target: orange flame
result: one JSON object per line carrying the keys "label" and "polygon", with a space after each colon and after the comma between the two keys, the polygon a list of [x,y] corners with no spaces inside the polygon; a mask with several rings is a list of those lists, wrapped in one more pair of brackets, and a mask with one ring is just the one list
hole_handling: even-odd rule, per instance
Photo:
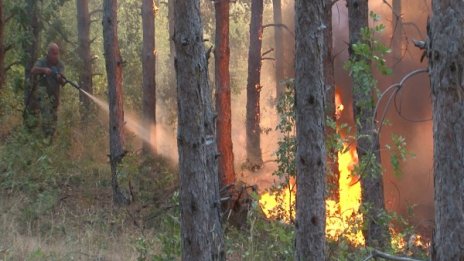
{"label": "orange flame", "polygon": [[[356,179],[351,175],[352,171],[358,160],[355,147],[345,144],[344,150],[338,153],[338,159],[340,176],[339,183],[339,189],[340,201],[338,202],[331,200],[326,200],[326,234],[328,238],[335,240],[343,236],[349,240],[354,245],[364,245],[364,239],[360,227],[362,223],[362,214],[358,213],[361,202],[361,187],[359,182],[352,182]],[[265,193],[260,196],[260,204],[266,217],[271,218],[275,217],[275,213],[278,212],[282,221],[287,222],[293,221],[294,213],[294,206],[296,195],[296,188],[294,179],[290,179],[290,189],[288,186],[283,188],[277,193]],[[339,119],[344,108],[340,95],[336,92],[336,117]]]}

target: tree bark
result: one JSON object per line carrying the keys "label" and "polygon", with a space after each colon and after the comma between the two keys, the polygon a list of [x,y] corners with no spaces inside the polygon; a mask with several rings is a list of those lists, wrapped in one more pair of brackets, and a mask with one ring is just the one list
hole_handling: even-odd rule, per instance
{"label": "tree bark", "polygon": [[175,18],[175,30],[174,39],[176,51],[176,69],[178,98],[178,146],[179,160],[181,216],[182,260],[225,260],[225,255],[222,230],[220,220],[220,209],[219,186],[217,170],[217,147],[215,133],[215,116],[212,110],[212,100],[210,87],[208,81],[208,72],[200,10],[200,0],[183,1],[177,0],[174,2]]}
{"label": "tree bark", "polygon": [[25,67],[24,75],[25,79],[24,94],[24,105],[25,107],[23,117],[24,124],[27,128],[31,128],[35,127],[38,115],[39,105],[35,96],[37,87],[36,77],[32,77],[31,71],[39,56],[40,35],[41,29],[39,18],[39,8],[37,0],[29,0],[26,2],[27,16],[24,27],[27,33],[31,36],[29,41],[23,42],[23,49],[26,53],[24,61],[24,69]]}
{"label": "tree bark", "polygon": [[263,30],[262,26],[263,16],[263,0],[252,0],[251,7],[250,38],[248,60],[247,100],[246,111],[246,138],[247,162],[251,170],[252,169],[260,169],[263,163],[260,142],[261,131],[260,124],[260,95],[261,89],[260,78],[262,61],[261,60],[262,36]]}
{"label": "tree bark", "polygon": [[[334,74],[333,52],[332,15],[332,4],[333,0],[325,0],[324,13],[324,18],[326,29],[324,32],[324,42],[326,45],[324,49],[325,50],[324,57],[324,71],[326,94],[326,99],[325,103],[326,107],[326,115],[331,118],[335,123],[336,119],[336,111],[335,98],[336,90]],[[340,175],[338,167],[338,152],[336,148],[332,148],[327,156],[328,170],[328,175],[327,179],[329,191],[329,198],[338,202],[339,198],[339,179]],[[336,134],[336,130],[331,128],[326,128],[326,137],[331,138]]]}
{"label": "tree bark", "polygon": [[4,41],[5,43],[4,34],[4,29],[5,25],[4,20],[3,0],[0,0],[0,91],[1,91],[5,82],[5,67],[4,63],[5,57],[5,50]]}
{"label": "tree bark", "polygon": [[103,28],[104,48],[106,68],[108,84],[109,104],[109,124],[110,160],[112,177],[113,200],[117,205],[121,205],[130,203],[130,199],[121,189],[117,178],[119,166],[125,154],[124,120],[122,79],[122,60],[118,43],[117,24],[117,0],[104,0],[103,5]]}
{"label": "tree bark", "polygon": [[[90,24],[91,24],[89,12],[89,4],[88,0],[76,0],[77,18],[78,40],[78,53],[81,59],[79,63],[79,84],[82,89],[91,94],[93,93],[93,85],[92,78],[93,70],[91,50],[90,43]],[[91,112],[91,106],[92,104],[89,98],[84,94],[80,92],[81,112],[81,119],[86,120]]]}
{"label": "tree bark", "polygon": [[[176,54],[175,49],[175,45],[173,40],[174,34],[174,6],[175,0],[168,0],[168,20],[169,40],[170,60],[169,58],[170,65],[169,63],[171,69],[175,71],[174,63]],[[169,77],[169,81],[170,93],[172,94],[173,98],[176,96],[176,79],[175,75],[171,74]]]}
{"label": "tree bark", "polygon": [[[357,129],[357,152],[360,162],[367,159],[374,163],[367,167],[361,175],[362,201],[364,205],[369,207],[363,218],[365,223],[363,232],[367,246],[376,247],[384,247],[390,244],[388,233],[388,224],[381,223],[378,219],[385,210],[383,187],[383,182],[381,170],[380,145],[376,128],[372,123],[374,108],[365,105],[367,100],[374,100],[373,94],[355,90],[363,83],[356,82],[353,78],[353,104],[355,122],[358,122]],[[362,40],[360,35],[361,29],[368,27],[368,19],[369,15],[368,0],[347,0],[349,20],[350,50],[350,56],[354,59],[358,59],[351,50],[352,45],[358,43]],[[369,152],[374,155],[369,155]]]}
{"label": "tree bark", "polygon": [[432,91],[433,111],[434,165],[435,217],[435,228],[432,246],[432,260],[436,261],[455,260],[464,260],[464,40],[464,2],[460,0],[441,1],[433,0],[432,5],[433,14],[430,22],[429,41],[429,66]]}
{"label": "tree bark", "polygon": [[393,30],[392,39],[392,53],[394,61],[394,63],[396,63],[400,61],[402,57],[402,50],[403,28],[403,23],[401,13],[402,11],[402,7],[401,0],[392,0],[392,26]]}
{"label": "tree bark", "polygon": [[232,137],[231,108],[231,92],[230,85],[229,62],[230,58],[229,37],[229,0],[219,0],[215,2],[216,16],[215,56],[215,73],[216,95],[216,110],[218,115],[217,120],[217,139],[219,155],[219,180],[221,188],[235,183],[234,161]]}
{"label": "tree bark", "polygon": [[155,130],[151,127],[156,125],[156,89],[155,70],[156,66],[155,45],[155,27],[154,0],[143,0],[142,7],[143,39],[142,58],[143,80],[142,116],[144,127],[147,132],[147,137],[149,137],[150,142],[143,142],[143,152],[147,155],[154,153],[156,153],[156,147],[155,143],[156,135]]}
{"label": "tree bark", "polygon": [[[276,89],[276,94],[277,102],[282,96],[284,91],[284,87],[281,82],[285,79],[284,70],[284,61],[285,63],[283,44],[283,31],[282,26],[274,26],[275,56],[275,67]],[[273,9],[274,23],[277,25],[283,24],[282,15],[282,9],[281,0],[273,0]]]}
{"label": "tree bark", "polygon": [[324,138],[324,125],[325,121],[324,112],[325,90],[323,60],[325,54],[324,35],[326,29],[324,23],[324,1],[314,1],[298,0],[295,2],[296,24],[295,89],[297,151],[296,158],[297,188],[296,215],[296,253],[295,260],[325,260],[325,182],[325,164],[326,160]]}

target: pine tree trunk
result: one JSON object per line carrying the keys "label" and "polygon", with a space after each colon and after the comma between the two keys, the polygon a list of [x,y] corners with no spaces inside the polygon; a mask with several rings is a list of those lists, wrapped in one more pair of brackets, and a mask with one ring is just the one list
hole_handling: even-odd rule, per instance
{"label": "pine tree trunk", "polygon": [[[326,107],[326,115],[336,122],[336,111],[335,98],[336,90],[334,74],[333,52],[332,21],[332,6],[333,0],[326,0],[325,3],[324,19],[326,27],[324,34],[325,51],[324,58],[324,73],[326,89],[326,99],[325,103]],[[329,191],[329,198],[338,202],[339,198],[339,179],[340,175],[338,167],[338,152],[336,148],[332,148],[327,155],[328,169],[328,175],[327,179]],[[327,127],[326,130],[326,137],[332,138],[336,133],[335,129]]]}
{"label": "pine tree trunk", "polygon": [[[372,100],[373,98],[371,94],[355,90],[362,84],[355,81],[353,83],[353,103],[355,122],[360,122],[357,126],[357,153],[361,163],[362,160],[373,159],[368,162],[375,162],[367,167],[361,175],[362,201],[364,206],[368,206],[368,211],[364,216],[365,223],[363,232],[367,245],[373,247],[384,247],[389,246],[388,224],[383,223],[378,219],[385,210],[383,187],[383,182],[381,170],[380,146],[376,128],[372,123],[373,114],[374,108],[366,106],[366,100]],[[350,45],[360,42],[361,38],[360,32],[362,28],[368,27],[368,16],[369,12],[368,5],[368,0],[347,0],[349,21]],[[352,52],[350,47],[350,54],[352,58],[357,59]],[[374,154],[369,156],[368,151]]]}
{"label": "pine tree trunk", "polygon": [[176,68],[178,99],[178,141],[180,188],[182,260],[225,260],[222,230],[220,219],[220,209],[219,186],[217,170],[217,147],[215,133],[215,116],[212,110],[212,100],[210,87],[208,81],[208,71],[200,11],[200,0],[183,1],[175,0],[175,32],[174,39],[176,51]]}
{"label": "pine tree trunk", "polygon": [[[93,86],[92,77],[93,71],[92,58],[90,44],[90,25],[89,4],[88,0],[76,0],[77,18],[78,40],[79,45],[78,48],[78,54],[81,59],[79,63],[79,84],[82,89],[91,94],[93,93]],[[91,112],[91,107],[92,103],[86,95],[80,92],[80,101],[82,105],[81,110],[81,118],[85,121],[88,117]]]}
{"label": "pine tree trunk", "polygon": [[260,78],[262,61],[261,60],[262,36],[263,30],[262,26],[263,16],[263,0],[252,0],[251,7],[250,38],[248,61],[247,99],[246,112],[246,138],[247,162],[249,165],[250,169],[259,169],[263,163],[260,142],[261,131],[260,124],[260,95],[261,89]]}
{"label": "pine tree trunk", "polygon": [[4,33],[4,26],[5,28],[4,19],[3,0],[0,0],[0,90],[2,89],[5,82],[5,69],[4,62],[5,58]]}
{"label": "pine tree trunk", "polygon": [[284,86],[280,83],[285,79],[284,72],[284,63],[283,34],[283,30],[281,25],[283,24],[282,15],[282,9],[281,0],[273,0],[273,10],[274,22],[275,26],[274,26],[275,58],[275,67],[276,89],[276,95],[277,101],[282,97],[284,90]]}
{"label": "pine tree trunk", "polygon": [[[175,0],[168,0],[168,17],[169,45],[169,68],[173,70],[174,72],[175,68],[174,65],[176,53],[175,52],[175,47],[173,39],[174,35],[174,6]],[[168,79],[169,81],[169,93],[174,99],[176,96],[176,79],[174,74],[170,74]]]}
{"label": "pine tree trunk", "polygon": [[117,177],[119,166],[125,154],[124,120],[122,78],[122,60],[119,48],[117,30],[117,0],[104,0],[103,5],[103,27],[104,49],[108,84],[109,104],[109,110],[110,160],[112,176],[113,200],[117,205],[121,205],[130,203],[130,199],[122,191],[119,185]]}
{"label": "pine tree trunk", "polygon": [[215,74],[216,94],[217,126],[217,138],[219,155],[219,169],[218,167],[220,187],[230,185],[235,183],[234,160],[232,138],[231,111],[231,92],[230,85],[229,62],[230,57],[229,40],[229,0],[218,0],[215,2],[216,16],[216,27],[215,50]]}
{"label": "pine tree trunk", "polygon": [[24,103],[25,107],[23,117],[24,125],[29,128],[35,127],[38,115],[39,105],[35,96],[35,94],[37,87],[37,83],[31,73],[33,67],[39,56],[40,35],[41,29],[39,21],[39,8],[37,0],[29,0],[26,2],[27,14],[25,25],[26,31],[30,36],[30,40],[23,42],[23,49],[26,53],[24,61],[25,74]]}
{"label": "pine tree trunk", "polygon": [[324,35],[324,6],[323,1],[296,0],[295,4],[296,22],[295,90],[297,150],[296,159],[297,187],[296,216],[296,253],[295,260],[325,260],[325,182],[325,164],[326,160],[324,138],[324,122],[325,82],[323,60],[325,54]]}
{"label": "pine tree trunk", "polygon": [[147,137],[149,137],[150,142],[143,142],[143,152],[148,155],[152,153],[156,153],[155,139],[156,137],[155,129],[151,129],[156,123],[156,94],[155,65],[156,60],[155,53],[155,25],[154,4],[153,0],[143,0],[142,7],[143,40],[142,56],[143,82],[142,115],[144,127],[147,132]]}
{"label": "pine tree trunk", "polygon": [[435,228],[432,246],[432,261],[464,260],[464,40],[464,2],[460,0],[439,1],[433,0],[432,5],[433,13],[430,24],[429,39],[429,63],[432,92],[433,113],[434,162],[435,218]]}

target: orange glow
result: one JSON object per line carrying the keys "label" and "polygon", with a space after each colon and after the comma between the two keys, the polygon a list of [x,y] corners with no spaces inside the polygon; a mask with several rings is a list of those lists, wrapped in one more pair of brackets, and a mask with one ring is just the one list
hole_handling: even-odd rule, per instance
{"label": "orange glow", "polygon": [[[356,182],[357,178],[351,175],[354,167],[358,161],[356,150],[354,146],[348,148],[349,144],[345,144],[345,148],[338,153],[339,173],[340,171],[339,188],[340,202],[336,202],[332,200],[326,200],[326,234],[328,238],[335,240],[342,236],[349,240],[354,245],[364,245],[364,238],[361,231],[362,216],[359,212],[359,208],[361,203],[361,187],[359,182]],[[268,192],[261,195],[260,204],[266,217],[271,218],[278,218],[287,223],[294,220],[295,212],[294,208],[295,204],[296,188],[294,178],[289,181],[291,188],[285,187],[278,193],[272,194]],[[336,117],[339,119],[344,108],[339,94],[337,92],[336,97]]]}

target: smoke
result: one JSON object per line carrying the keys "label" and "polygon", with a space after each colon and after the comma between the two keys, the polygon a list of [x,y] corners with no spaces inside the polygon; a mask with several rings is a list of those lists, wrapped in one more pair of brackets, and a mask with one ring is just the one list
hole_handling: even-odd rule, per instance
{"label": "smoke", "polygon": [[[433,147],[431,113],[431,102],[429,80],[425,73],[408,80],[397,100],[402,117],[394,107],[388,109],[387,120],[391,123],[384,127],[380,136],[382,149],[388,144],[392,145],[392,134],[400,135],[406,138],[407,149],[416,155],[401,164],[402,173],[400,177],[395,176],[390,161],[390,152],[384,149],[381,150],[382,163],[385,170],[384,180],[385,198],[387,208],[401,214],[412,222],[421,233],[430,236],[433,220]],[[401,1],[402,8],[399,14],[403,22],[401,41],[400,57],[388,57],[387,61],[394,71],[390,77],[376,75],[378,82],[378,88],[382,91],[392,84],[400,81],[407,73],[419,68],[427,67],[427,61],[421,63],[420,59],[423,52],[413,45],[412,40],[423,40],[426,36],[426,29],[427,19],[430,14],[430,0],[421,1]],[[338,1],[333,8],[333,32],[335,74],[336,84],[340,92],[345,108],[341,116],[341,121],[354,126],[352,111],[352,93],[350,79],[343,67],[344,63],[348,58],[348,14],[345,1]],[[392,43],[392,36],[395,31],[393,21],[396,17],[391,8],[392,0],[369,0],[370,10],[381,16],[380,22],[386,26],[385,32],[379,36],[382,42],[390,47]],[[286,10],[285,16],[290,20],[293,29],[293,7],[289,6]],[[411,208],[414,214],[410,216]]]}
{"label": "smoke", "polygon": [[[173,162],[178,162],[178,157],[176,144],[177,144],[175,137],[175,132],[172,127],[162,124],[151,124],[149,128],[145,127],[140,118],[131,112],[126,110],[124,113],[125,126],[127,130],[128,130],[135,135],[140,139],[145,142],[151,144],[154,149],[160,154],[164,156]],[[107,114],[109,114],[109,107],[107,102],[88,93],[82,90],[89,98],[97,104],[99,108],[103,110]]]}

